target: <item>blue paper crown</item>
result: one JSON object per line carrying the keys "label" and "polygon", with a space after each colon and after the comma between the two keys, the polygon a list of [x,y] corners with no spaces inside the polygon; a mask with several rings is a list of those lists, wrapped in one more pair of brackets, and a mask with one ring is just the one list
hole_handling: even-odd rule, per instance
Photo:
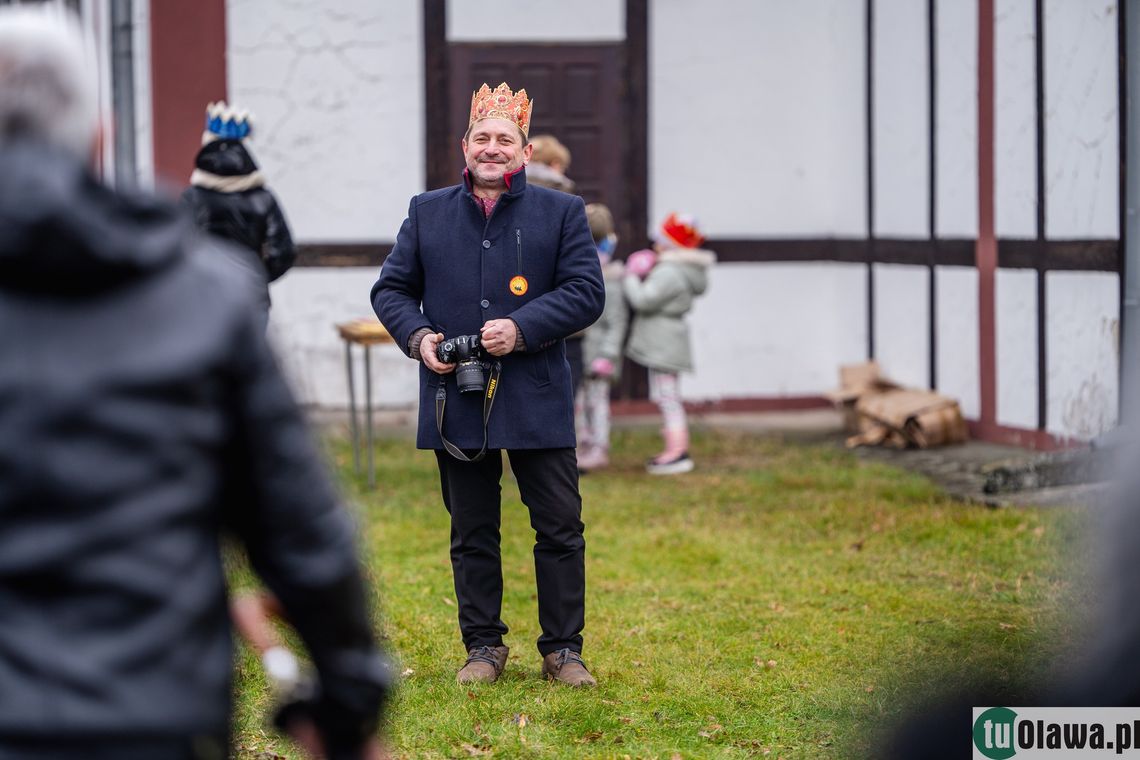
{"label": "blue paper crown", "polygon": [[252,120],[248,112],[238,112],[223,101],[207,105],[205,130],[221,139],[243,139],[249,136],[252,130]]}

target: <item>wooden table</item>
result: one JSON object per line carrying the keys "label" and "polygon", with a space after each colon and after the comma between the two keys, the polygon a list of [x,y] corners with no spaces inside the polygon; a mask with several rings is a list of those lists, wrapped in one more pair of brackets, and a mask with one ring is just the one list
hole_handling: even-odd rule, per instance
{"label": "wooden table", "polygon": [[366,440],[367,450],[368,484],[370,488],[375,486],[374,460],[372,388],[370,351],[373,345],[395,342],[380,322],[373,319],[358,319],[350,322],[342,323],[335,326],[345,344],[346,367],[350,409],[350,425],[353,449],[355,472],[360,473],[360,435],[358,422],[353,368],[352,345],[361,345],[364,350]]}

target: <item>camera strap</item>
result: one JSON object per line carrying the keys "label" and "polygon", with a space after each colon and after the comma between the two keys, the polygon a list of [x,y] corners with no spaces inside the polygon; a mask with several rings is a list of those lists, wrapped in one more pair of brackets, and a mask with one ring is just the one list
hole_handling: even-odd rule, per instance
{"label": "camera strap", "polygon": [[446,450],[455,458],[465,462],[477,462],[484,457],[487,449],[488,435],[488,423],[495,397],[497,393],[501,371],[501,362],[496,361],[492,364],[487,385],[484,390],[483,419],[483,446],[475,456],[469,457],[459,448],[446,439],[443,433],[443,424],[446,401],[446,382],[442,377],[436,393],[436,417],[437,429]]}

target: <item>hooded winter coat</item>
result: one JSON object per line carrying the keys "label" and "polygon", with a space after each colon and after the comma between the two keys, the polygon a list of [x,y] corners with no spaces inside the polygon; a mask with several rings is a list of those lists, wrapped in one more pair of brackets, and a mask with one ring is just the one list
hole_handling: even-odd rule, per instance
{"label": "hooded winter coat", "polygon": [[601,316],[585,333],[583,348],[583,362],[585,370],[589,372],[590,365],[597,358],[609,359],[613,364],[614,373],[609,380],[616,383],[620,378],[622,348],[629,321],[629,310],[622,293],[623,266],[621,262],[611,260],[602,269],[606,295],[605,307]]}
{"label": "hooded winter coat", "polygon": [[273,193],[264,186],[264,177],[241,140],[213,140],[202,147],[197,156],[190,186],[183,192],[183,201],[192,208],[197,226],[206,232],[229,240],[237,244],[260,263],[265,287],[259,291],[259,300],[267,309],[269,304],[268,284],[283,275],[294,263],[296,252],[287,222]]}
{"label": "hooded winter coat", "polygon": [[660,252],[657,263],[644,280],[628,273],[623,280],[623,292],[634,313],[625,355],[651,369],[669,372],[690,371],[693,367],[689,329],[684,318],[691,308],[695,297],[704,293],[708,285],[708,270],[716,260],[715,254],[708,250],[675,248]]}
{"label": "hooded winter coat", "polygon": [[107,739],[226,736],[230,713],[232,650],[220,542],[226,528],[245,546],[255,570],[280,600],[311,653],[321,678],[326,734],[335,745],[350,746],[374,728],[388,673],[373,641],[348,517],[341,507],[268,347],[249,293],[260,286],[231,247],[200,235],[177,208],[155,200],[125,197],[98,184],[76,160],[35,144],[0,149],[0,322],[4,327],[4,361],[0,363],[0,691],[0,757],[15,743],[90,740],[94,749]]}

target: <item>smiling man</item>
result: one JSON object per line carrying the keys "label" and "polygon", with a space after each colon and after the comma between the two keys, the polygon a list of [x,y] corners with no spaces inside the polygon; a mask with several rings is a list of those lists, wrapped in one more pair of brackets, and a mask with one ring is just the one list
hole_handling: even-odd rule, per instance
{"label": "smiling man", "polygon": [[[523,89],[516,93],[504,82],[492,91],[486,84],[473,94],[468,129],[461,142],[466,165],[461,184],[416,196],[370,296],[377,315],[408,355],[421,362],[418,448],[435,450],[444,505],[451,517],[451,557],[466,661],[456,677],[460,683],[495,681],[503,671],[509,650],[502,640],[508,629],[501,618],[503,587],[500,547],[501,451],[506,450],[537,539],[534,549],[543,676],[577,687],[596,684],[581,658],[585,603],[585,548],[575,449],[572,388],[563,339],[595,322],[604,308],[604,285],[581,198],[527,184],[525,166],[534,148],[527,142],[532,105]],[[480,348],[458,366],[438,348],[466,350],[467,343],[451,339],[478,335]]]}

